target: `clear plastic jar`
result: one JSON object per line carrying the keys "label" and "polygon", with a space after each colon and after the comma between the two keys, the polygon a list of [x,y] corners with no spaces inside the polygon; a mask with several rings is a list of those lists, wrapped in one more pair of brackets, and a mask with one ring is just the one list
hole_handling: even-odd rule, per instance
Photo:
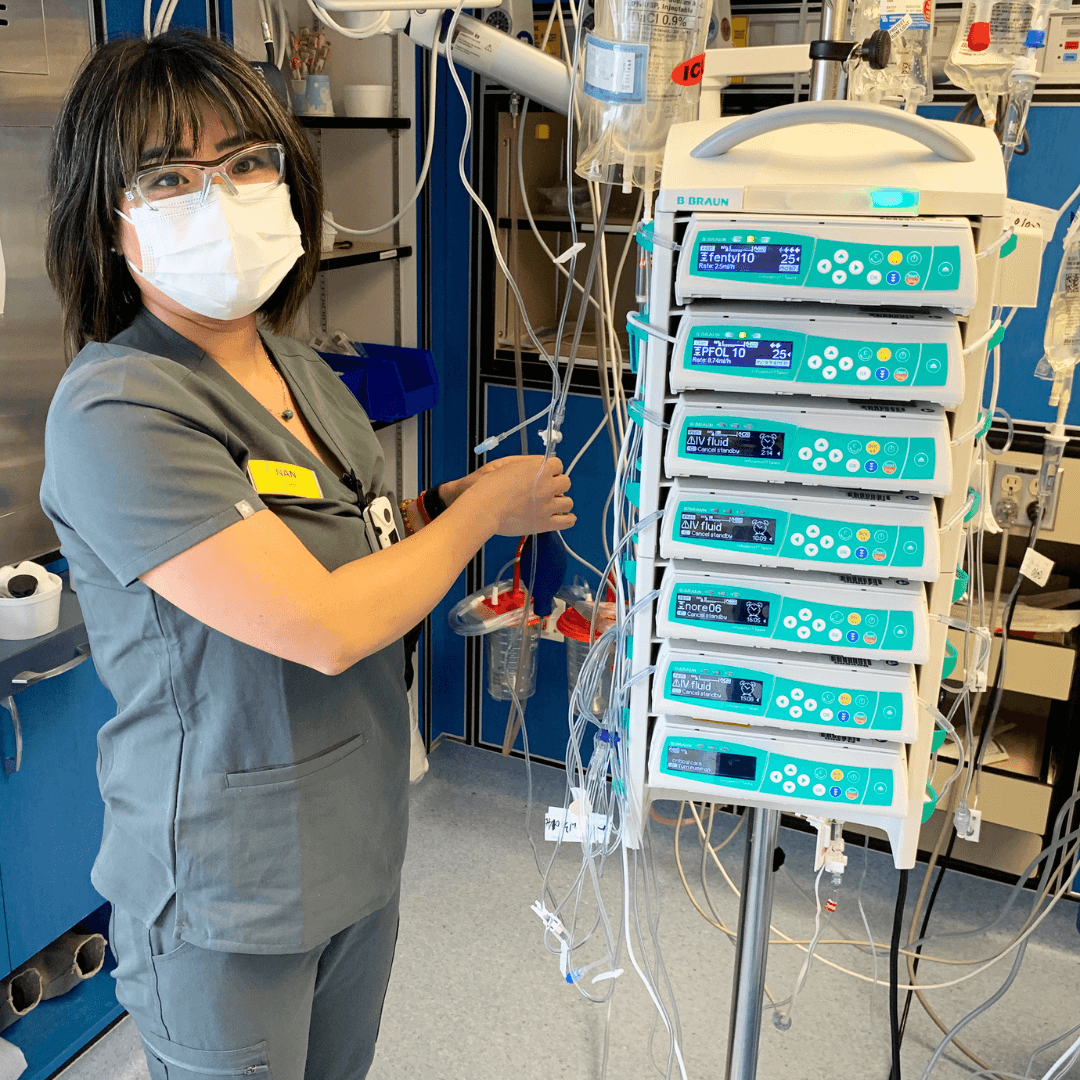
{"label": "clear plastic jar", "polygon": [[[557,629],[564,635],[566,646],[568,695],[571,702],[579,680],[582,666],[591,649],[589,634],[591,617],[570,606],[557,622]],[[613,640],[607,647],[602,676],[596,691],[588,705],[589,711],[598,718],[603,715],[609,704],[615,644]],[[614,624],[613,604],[601,603],[595,631],[594,640],[599,637]]]}
{"label": "clear plastic jar", "polygon": [[532,696],[536,689],[540,624],[534,615],[525,629],[524,642],[526,652],[519,676],[518,668],[523,639],[521,624],[496,630],[487,635],[488,691],[492,698],[502,701],[512,700],[512,687],[516,685],[518,698],[522,700]]}

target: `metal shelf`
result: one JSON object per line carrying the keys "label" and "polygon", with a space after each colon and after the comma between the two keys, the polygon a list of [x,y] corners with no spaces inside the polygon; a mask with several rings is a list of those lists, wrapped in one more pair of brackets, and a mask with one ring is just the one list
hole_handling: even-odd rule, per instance
{"label": "metal shelf", "polygon": [[303,127],[321,129],[369,129],[402,130],[411,128],[411,117],[358,117],[297,115],[296,118]]}
{"label": "metal shelf", "polygon": [[375,243],[367,243],[359,244],[354,241],[353,249],[345,254],[322,259],[319,264],[319,272],[353,266],[398,260],[409,257],[413,254],[411,245],[390,245]]}

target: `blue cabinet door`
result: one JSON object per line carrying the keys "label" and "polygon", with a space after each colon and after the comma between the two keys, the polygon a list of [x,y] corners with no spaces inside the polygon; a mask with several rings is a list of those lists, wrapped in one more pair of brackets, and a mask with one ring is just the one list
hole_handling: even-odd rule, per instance
{"label": "blue cabinet door", "polygon": [[[101,841],[103,810],[96,779],[98,728],[116,712],[114,700],[98,679],[91,659],[68,673],[30,687],[16,696],[23,734],[22,769],[9,775],[0,770],[0,877],[2,881],[8,955],[4,973],[18,966],[105,902],[90,883],[90,870]],[[6,710],[0,708],[0,758],[15,754],[11,720]]]}

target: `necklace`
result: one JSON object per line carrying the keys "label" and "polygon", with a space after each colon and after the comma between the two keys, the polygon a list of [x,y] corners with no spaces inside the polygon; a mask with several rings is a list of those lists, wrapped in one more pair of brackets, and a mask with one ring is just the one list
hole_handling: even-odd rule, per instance
{"label": "necklace", "polygon": [[283,409],[279,414],[280,418],[286,421],[293,419],[295,415],[294,411],[289,407],[287,386],[280,372],[274,364],[266,352],[265,347],[263,347],[263,351],[267,358],[269,364],[280,382],[282,391]]}

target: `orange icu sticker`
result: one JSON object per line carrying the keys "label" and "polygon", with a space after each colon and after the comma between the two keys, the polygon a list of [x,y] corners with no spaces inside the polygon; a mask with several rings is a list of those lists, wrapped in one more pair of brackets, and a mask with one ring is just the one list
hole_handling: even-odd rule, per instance
{"label": "orange icu sticker", "polygon": [[283,495],[304,498],[322,498],[323,494],[316,475],[312,470],[290,463],[265,460],[248,460],[248,475],[256,491],[261,495]]}
{"label": "orange icu sticker", "polygon": [[705,53],[700,54],[681,63],[673,70],[671,75],[672,81],[679,85],[686,86],[696,85],[702,81],[704,73]]}

